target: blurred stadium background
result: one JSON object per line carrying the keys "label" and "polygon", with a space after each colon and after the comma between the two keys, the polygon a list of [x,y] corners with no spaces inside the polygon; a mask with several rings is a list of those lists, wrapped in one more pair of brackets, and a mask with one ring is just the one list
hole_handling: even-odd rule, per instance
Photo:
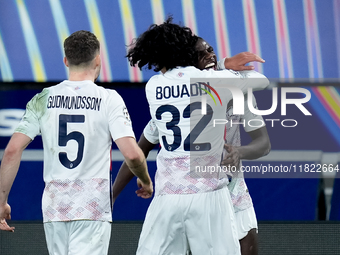
{"label": "blurred stadium background", "polygon": [[[175,22],[191,27],[194,32],[205,39],[213,46],[218,57],[230,56],[243,51],[249,51],[259,54],[267,61],[264,65],[254,65],[258,71],[264,73],[271,81],[271,87],[304,87],[311,92],[311,100],[304,105],[313,115],[305,117],[297,107],[288,106],[286,116],[281,116],[280,107],[266,119],[295,119],[299,124],[293,128],[286,128],[276,121],[273,128],[268,121],[267,126],[273,149],[268,156],[255,161],[245,161],[245,165],[271,164],[275,165],[327,164],[340,165],[340,0],[168,0],[113,0],[0,0],[0,159],[8,141],[23,113],[27,102],[44,87],[49,86],[67,78],[67,71],[63,64],[63,40],[73,32],[81,29],[93,31],[101,41],[102,69],[99,84],[108,88],[116,89],[123,97],[129,110],[137,139],[150,117],[144,90],[145,83],[155,72],[131,68],[125,58],[126,46],[153,23],[160,23],[171,13]],[[275,176],[268,178],[248,178],[247,183],[252,197],[259,222],[260,254],[340,254],[340,172],[327,171],[323,173],[307,174],[291,178]],[[12,220],[17,229],[15,234],[0,232],[0,254],[47,254],[41,221],[42,217],[40,203],[44,184],[42,178],[42,141],[38,136],[25,151],[18,175],[13,186],[9,199],[12,209]],[[142,222],[150,200],[143,200],[135,197],[136,182],[131,182],[116,202],[113,214],[114,221],[111,240],[110,253],[133,254],[137,244]],[[272,90],[255,92],[259,109],[269,109],[272,102]],[[122,162],[122,157],[117,148],[113,146],[112,174],[114,178]],[[148,167],[152,176],[155,171],[156,149],[149,157]],[[242,144],[248,143],[250,138],[242,132]]]}

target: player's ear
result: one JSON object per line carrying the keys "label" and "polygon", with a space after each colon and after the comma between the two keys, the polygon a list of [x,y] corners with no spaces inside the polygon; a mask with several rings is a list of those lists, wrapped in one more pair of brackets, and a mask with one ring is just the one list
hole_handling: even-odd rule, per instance
{"label": "player's ear", "polygon": [[99,66],[101,66],[101,58],[99,54],[95,57],[95,63],[96,67]]}
{"label": "player's ear", "polygon": [[68,61],[66,57],[64,57],[63,61],[66,67],[69,67],[69,65]]}

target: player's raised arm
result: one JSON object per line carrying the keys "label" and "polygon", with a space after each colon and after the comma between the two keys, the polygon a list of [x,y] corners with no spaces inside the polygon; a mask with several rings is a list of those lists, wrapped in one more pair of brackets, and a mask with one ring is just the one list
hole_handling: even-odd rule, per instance
{"label": "player's raised arm", "polygon": [[225,58],[217,62],[217,69],[231,69],[236,71],[253,70],[254,70],[254,66],[250,65],[246,65],[251,62],[256,62],[263,63],[266,61],[259,56],[250,52],[241,52],[229,58]]}
{"label": "player's raised arm", "polygon": [[[219,78],[225,77],[226,79],[230,79],[234,85],[241,89],[244,94],[248,93],[248,88],[252,88],[254,90],[261,90],[265,88],[269,85],[269,81],[264,75],[257,72],[252,69],[254,68],[250,66],[246,66],[247,63],[255,61],[257,62],[264,63],[265,61],[257,55],[249,52],[243,52],[236,55],[230,58],[226,58],[218,61],[212,47],[204,39],[199,37],[195,47],[198,55],[198,59],[195,63],[195,67],[201,70],[205,69],[224,70],[223,72],[218,72],[214,75]],[[221,80],[222,84],[221,85],[225,84],[225,80]]]}

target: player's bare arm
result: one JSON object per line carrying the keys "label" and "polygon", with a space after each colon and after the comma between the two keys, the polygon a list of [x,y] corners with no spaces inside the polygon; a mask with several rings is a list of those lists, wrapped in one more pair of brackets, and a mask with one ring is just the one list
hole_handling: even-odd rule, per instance
{"label": "player's bare arm", "polygon": [[140,188],[140,189],[136,191],[137,195],[146,198],[151,197],[153,192],[153,185],[151,179],[147,170],[147,166],[146,161],[144,154],[137,144],[134,138],[130,137],[124,137],[118,139],[115,141],[119,149],[122,153],[125,159],[126,164],[130,170],[134,175],[138,177],[137,184]]}
{"label": "player's bare arm", "polygon": [[119,195],[126,186],[133,178],[135,176],[130,170],[125,161],[124,161],[120,168],[118,173],[113,184],[112,189],[112,196],[114,201],[116,200]]}
{"label": "player's bare arm", "polygon": [[[114,201],[126,186],[133,178],[135,176],[130,170],[128,166],[125,161],[124,161],[121,167],[120,168],[113,185],[112,188],[113,196]],[[149,153],[149,152],[153,149],[155,145],[151,143],[145,138],[144,134],[142,134],[138,142],[138,146],[140,147],[144,154],[144,155],[146,159]]]}
{"label": "player's bare arm", "polygon": [[270,152],[271,146],[270,140],[268,134],[266,127],[262,127],[248,133],[252,140],[248,145],[237,147],[238,146],[233,146],[226,144],[225,147],[228,153],[226,158],[222,162],[223,165],[227,165],[238,166],[241,159],[256,159],[266,155]]}
{"label": "player's bare arm", "polygon": [[224,65],[226,69],[231,69],[237,71],[250,70],[254,70],[254,66],[250,65],[245,65],[251,62],[258,62],[263,63],[266,61],[259,56],[250,52],[241,52],[229,58],[225,58]]}
{"label": "player's bare arm", "polygon": [[14,227],[11,227],[7,224],[6,219],[8,220],[11,219],[11,208],[7,202],[8,196],[13,183],[18,171],[23,150],[27,147],[31,140],[28,136],[20,133],[14,133],[7,146],[5,150],[0,169],[0,229],[7,231],[14,232]]}

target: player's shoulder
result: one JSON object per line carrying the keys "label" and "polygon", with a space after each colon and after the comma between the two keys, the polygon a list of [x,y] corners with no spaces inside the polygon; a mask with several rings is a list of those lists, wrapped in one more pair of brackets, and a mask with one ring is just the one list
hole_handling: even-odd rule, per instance
{"label": "player's shoulder", "polygon": [[161,80],[164,79],[164,74],[160,73],[158,74],[156,74],[151,77],[150,78],[147,83],[146,85],[151,85],[157,83]]}
{"label": "player's shoulder", "polygon": [[148,96],[148,91],[154,91],[154,88],[164,85],[166,82],[167,84],[167,78],[163,75],[165,74],[161,73],[159,74],[153,75],[147,82],[145,88],[146,93]]}
{"label": "player's shoulder", "polygon": [[41,92],[36,94],[30,101],[31,103],[35,103],[43,100],[47,100],[48,97],[50,93],[50,88],[52,87],[47,87],[49,88],[44,88]]}
{"label": "player's shoulder", "polygon": [[174,74],[179,77],[184,79],[190,77],[198,76],[198,77],[202,76],[204,72],[201,70],[193,66],[188,66],[186,67],[181,67],[176,69]]}
{"label": "player's shoulder", "polygon": [[114,89],[108,88],[101,88],[100,90],[101,94],[105,97],[110,97],[111,99],[111,97],[115,98],[116,97],[120,97],[119,93]]}
{"label": "player's shoulder", "polygon": [[120,104],[125,102],[124,101],[122,97],[115,89],[103,88],[104,98],[108,105],[116,104]]}
{"label": "player's shoulder", "polygon": [[53,93],[55,94],[60,93],[64,93],[62,92],[66,89],[65,88],[69,81],[67,80],[65,80],[57,84],[44,88],[42,92],[41,93],[42,95],[46,93]]}
{"label": "player's shoulder", "polygon": [[204,78],[235,78],[239,76],[240,76],[240,73],[239,72],[228,69],[218,70],[211,69],[207,69],[201,70],[194,67],[191,68],[187,70],[190,72],[191,77]]}
{"label": "player's shoulder", "polygon": [[156,83],[163,80],[170,79],[185,79],[193,76],[193,74],[200,74],[202,71],[193,66],[189,66],[185,67],[177,67],[167,71],[167,72],[154,75],[149,79],[148,83]]}

